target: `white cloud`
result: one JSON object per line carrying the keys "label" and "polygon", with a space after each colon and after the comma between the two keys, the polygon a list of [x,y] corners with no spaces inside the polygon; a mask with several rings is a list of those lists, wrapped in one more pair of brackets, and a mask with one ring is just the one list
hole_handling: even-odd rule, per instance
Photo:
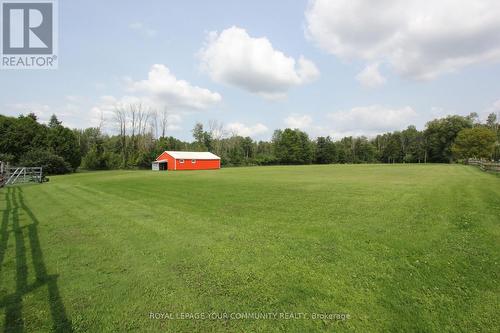
{"label": "white cloud", "polygon": [[99,98],[99,102],[94,106],[90,108],[88,120],[90,126],[95,127],[102,125],[106,131],[114,131],[114,126],[111,124],[113,121],[115,109],[119,101],[113,96],[108,95],[104,95]]}
{"label": "white cloud", "polygon": [[6,115],[16,117],[22,114],[26,115],[33,112],[36,115],[39,122],[44,123],[48,122],[52,114],[55,114],[64,125],[71,128],[81,127],[88,124],[85,113],[82,112],[83,98],[76,96],[66,96],[65,98],[66,102],[56,103],[51,105],[34,102],[21,103],[5,104],[3,110]]}
{"label": "white cloud", "polygon": [[320,136],[325,136],[329,135],[329,129],[322,124],[316,124],[312,117],[306,114],[301,114],[293,113],[284,119],[284,123],[286,127],[293,129],[299,129],[306,132],[312,138]]}
{"label": "white cloud", "polygon": [[108,132],[115,132],[115,109],[119,107],[127,109],[131,105],[141,105],[142,109],[150,111],[155,110],[160,111],[166,109],[169,111],[167,131],[177,131],[181,129],[182,118],[184,113],[191,111],[197,111],[206,109],[220,102],[222,98],[218,93],[202,88],[195,86],[184,80],[180,80],[175,77],[165,65],[159,64],[155,64],[150,69],[147,79],[135,81],[131,78],[125,78],[125,89],[127,94],[121,97],[105,95],[90,109],[89,121],[92,126],[97,126],[104,123],[104,129]]}
{"label": "white cloud", "polygon": [[488,108],[487,108],[486,112],[491,113],[496,113],[500,112],[500,99],[496,101]]}
{"label": "white cloud", "polygon": [[230,123],[225,126],[225,130],[231,134],[234,134],[239,135],[245,137],[249,136],[252,137],[268,132],[269,130],[266,126],[261,123],[257,123],[257,124],[251,126],[238,122],[233,122],[235,123]]}
{"label": "white cloud", "polygon": [[375,88],[383,85],[386,83],[386,79],[380,73],[378,67],[380,66],[377,64],[370,64],[365,67],[355,78],[364,86],[370,88]]}
{"label": "white cloud", "polygon": [[371,106],[355,107],[349,110],[340,111],[331,113],[327,116],[331,121],[331,135],[336,138],[351,135],[361,135],[372,136],[381,133],[397,130],[401,130],[418,120],[417,113],[409,106],[397,109],[389,108],[376,105]]}
{"label": "white cloud", "polygon": [[486,108],[482,110],[484,111],[479,112],[480,119],[484,121],[486,121],[488,117],[489,114],[493,113],[497,115],[497,119],[498,117],[500,120],[500,99],[495,101],[490,105]]}
{"label": "white cloud", "polygon": [[65,95],[63,102],[48,105],[37,103],[28,103],[6,104],[3,113],[14,116],[21,114],[35,113],[42,122],[46,122],[54,112],[67,127],[81,128],[102,126],[103,130],[109,133],[116,133],[115,111],[118,106],[128,109],[129,105],[136,104],[141,104],[142,108],[147,111],[168,109],[168,131],[175,131],[181,129],[182,116],[187,112],[207,109],[221,101],[221,96],[206,89],[195,86],[184,80],[179,80],[163,65],[153,65],[146,80],[135,81],[129,78],[125,82],[125,94],[120,97],[104,95],[96,100],[77,95]]}
{"label": "white cloud", "polygon": [[182,121],[182,118],[180,114],[169,114],[167,117],[168,122],[167,125],[167,131],[178,131],[182,129],[181,125]]}
{"label": "white cloud", "polygon": [[129,25],[129,28],[142,34],[148,37],[152,37],[156,36],[157,32],[156,30],[150,28],[145,26],[142,22],[134,22]]}
{"label": "white cloud", "polygon": [[448,0],[432,1],[410,0],[405,1],[395,0],[374,1],[368,0],[312,0],[306,12],[307,35],[323,49],[343,59],[362,59],[369,62],[379,61],[386,62],[401,75],[417,79],[432,79],[444,73],[453,72],[467,65],[500,60],[500,3],[496,0]]}
{"label": "white cloud", "polygon": [[201,66],[210,76],[216,82],[232,85],[267,98],[277,98],[284,97],[289,88],[310,82],[318,78],[319,72],[314,63],[301,56],[297,61],[292,57],[286,55],[282,52],[274,49],[270,41],[265,37],[255,38],[250,36],[244,29],[233,26],[219,33],[211,32],[208,37],[205,46],[200,51]]}
{"label": "white cloud", "polygon": [[[116,133],[116,124],[115,113],[117,108],[123,108],[126,112],[130,105],[141,105],[143,110],[150,111],[158,110],[155,104],[152,104],[150,100],[133,96],[124,96],[118,99],[115,96],[106,95],[99,97],[99,102],[91,108],[87,118],[89,123],[85,126],[91,126],[95,127],[100,126],[107,133]],[[167,131],[177,131],[181,130],[182,116],[178,111],[171,111],[167,116]],[[161,115],[157,113],[158,120],[160,120]]]}
{"label": "white cloud", "polygon": [[438,106],[431,106],[427,121],[434,119],[447,117],[447,116],[459,114],[459,112],[455,110]]}
{"label": "white cloud", "polygon": [[284,121],[286,126],[290,128],[295,129],[297,128],[302,130],[310,128],[312,124],[313,120],[309,115],[303,115],[293,114],[287,117],[286,117]]}
{"label": "white cloud", "polygon": [[51,116],[53,111],[51,107],[47,104],[35,103],[14,103],[10,104],[4,104],[5,107],[3,111],[7,115],[15,117],[19,116],[21,114],[26,115],[30,113],[34,113],[38,118],[39,120],[43,121],[47,121]]}
{"label": "white cloud", "polygon": [[94,82],[94,86],[96,90],[103,90],[108,86],[104,83],[100,82],[96,82],[95,84]]}
{"label": "white cloud", "polygon": [[157,104],[171,108],[178,109],[205,109],[221,101],[221,95],[204,88],[197,87],[184,80],[178,80],[165,65],[154,64],[148,74],[148,79],[137,81],[129,80],[127,83],[129,92],[137,94],[150,99],[153,104]]}
{"label": "white cloud", "polygon": [[65,98],[66,101],[70,103],[77,103],[82,101],[85,99],[81,96],[77,95],[66,95]]}

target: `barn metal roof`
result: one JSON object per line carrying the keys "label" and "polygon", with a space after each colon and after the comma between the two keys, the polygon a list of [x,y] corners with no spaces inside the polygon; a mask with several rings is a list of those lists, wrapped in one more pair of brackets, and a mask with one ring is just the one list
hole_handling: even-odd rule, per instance
{"label": "barn metal roof", "polygon": [[169,155],[176,159],[186,159],[207,160],[220,160],[220,157],[212,153],[208,152],[198,152],[178,151],[166,151]]}

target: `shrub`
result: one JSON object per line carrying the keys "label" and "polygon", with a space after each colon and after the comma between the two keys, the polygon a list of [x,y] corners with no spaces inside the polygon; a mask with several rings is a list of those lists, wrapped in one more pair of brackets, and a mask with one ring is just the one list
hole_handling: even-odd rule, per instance
{"label": "shrub", "polygon": [[42,167],[45,174],[61,174],[68,173],[73,171],[70,164],[61,157],[49,151],[40,149],[38,150],[33,150],[29,151],[22,156],[19,163],[21,166],[34,167]]}
{"label": "shrub", "polygon": [[15,158],[15,156],[11,154],[1,154],[0,152],[0,161],[4,162],[5,163],[10,163],[14,162]]}
{"label": "shrub", "polygon": [[123,159],[121,155],[116,153],[110,152],[106,152],[108,153],[104,153],[104,157],[106,168],[107,169],[111,170],[115,169],[119,169],[122,165]]}
{"label": "shrub", "polygon": [[99,170],[106,169],[106,167],[107,169],[105,156],[99,153],[95,147],[92,147],[83,158],[82,161],[82,167],[89,170]]}
{"label": "shrub", "polygon": [[274,165],[278,163],[278,161],[276,157],[272,155],[262,155],[264,156],[260,156],[256,157],[254,161],[256,165]]}
{"label": "shrub", "polygon": [[151,156],[151,154],[147,152],[141,152],[135,160],[135,165],[139,168],[147,169],[151,168],[151,163],[155,158]]}
{"label": "shrub", "polygon": [[468,129],[464,129],[459,132],[453,145],[452,150],[455,156],[460,159],[475,158],[491,158],[494,152],[495,148],[496,135],[493,131],[485,127],[476,127]]}

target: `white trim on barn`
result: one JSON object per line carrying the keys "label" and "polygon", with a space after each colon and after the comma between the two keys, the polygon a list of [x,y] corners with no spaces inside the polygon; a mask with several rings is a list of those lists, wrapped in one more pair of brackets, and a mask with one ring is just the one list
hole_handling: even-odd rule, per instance
{"label": "white trim on barn", "polygon": [[167,155],[168,154],[175,159],[192,160],[192,159],[197,160],[220,160],[220,157],[212,153],[208,152],[197,152],[177,151],[166,151]]}
{"label": "white trim on barn", "polygon": [[155,171],[160,171],[160,169],[159,165],[162,163],[168,163],[168,160],[164,159],[165,160],[161,160],[153,161],[152,164],[152,170]]}

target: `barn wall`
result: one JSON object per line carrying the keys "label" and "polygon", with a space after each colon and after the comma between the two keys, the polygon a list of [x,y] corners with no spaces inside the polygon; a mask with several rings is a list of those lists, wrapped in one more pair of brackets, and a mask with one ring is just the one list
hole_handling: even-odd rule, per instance
{"label": "barn wall", "polygon": [[196,160],[196,163],[192,164],[191,160],[187,160],[186,159],[184,163],[180,163],[179,160],[176,161],[177,165],[177,170],[196,170],[215,169],[219,169],[220,167],[220,160]]}
{"label": "barn wall", "polygon": [[164,152],[159,156],[158,156],[156,160],[167,160],[168,162],[168,170],[174,170],[175,166],[175,160],[169,155],[165,152]]}
{"label": "barn wall", "polygon": [[179,160],[176,160],[167,153],[163,152],[160,156],[158,156],[156,160],[168,160],[168,170],[195,170],[216,169],[220,169],[220,160],[196,160],[196,163],[192,164],[191,159],[187,160],[187,158],[184,163],[180,163]]}
{"label": "barn wall", "polygon": [[175,159],[169,155],[168,155],[164,158],[168,160],[168,170],[174,170],[175,168]]}
{"label": "barn wall", "polygon": [[157,161],[160,160],[168,159],[170,156],[165,152],[163,152],[163,153],[159,155],[156,159]]}

